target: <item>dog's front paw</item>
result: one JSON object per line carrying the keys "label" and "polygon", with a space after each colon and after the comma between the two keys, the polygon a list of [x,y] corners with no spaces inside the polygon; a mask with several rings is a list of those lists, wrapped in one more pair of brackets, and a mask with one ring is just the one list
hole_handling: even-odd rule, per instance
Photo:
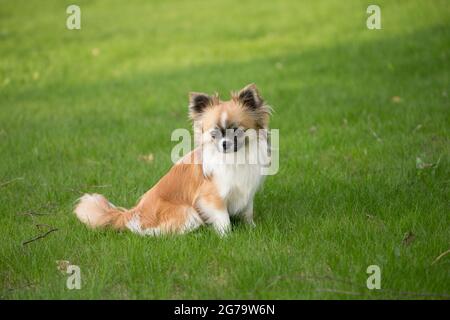
{"label": "dog's front paw", "polygon": [[257,227],[256,226],[256,225],[253,219],[253,214],[252,216],[246,215],[243,220],[245,223],[247,225],[253,228]]}
{"label": "dog's front paw", "polygon": [[215,225],[214,228],[217,233],[221,238],[225,237],[230,233],[231,229],[231,225],[227,224],[229,225]]}
{"label": "dog's front paw", "polygon": [[218,219],[213,223],[214,230],[217,232],[220,237],[225,237],[231,230],[231,224],[228,216],[225,217],[227,218],[222,220]]}

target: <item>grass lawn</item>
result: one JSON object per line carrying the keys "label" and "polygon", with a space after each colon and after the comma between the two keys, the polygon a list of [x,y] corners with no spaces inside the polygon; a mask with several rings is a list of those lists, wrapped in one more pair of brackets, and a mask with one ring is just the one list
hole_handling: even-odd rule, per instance
{"label": "grass lawn", "polygon": [[[1,0],[0,11],[0,297],[4,299],[94,299],[194,299],[198,298],[281,299],[345,299],[450,298],[450,255],[438,256],[450,248],[450,105],[449,101],[450,11],[449,1],[377,1],[382,13],[382,30],[367,30],[366,23],[368,1],[200,1],[56,1]],[[170,151],[177,144],[169,139],[173,129],[190,127],[187,117],[187,95],[188,91],[219,92],[224,96],[254,81],[275,111],[270,127],[280,129],[280,171],[269,177],[255,201],[255,230],[235,221],[230,236],[222,240],[208,227],[184,236],[141,237],[129,232],[89,231],[72,213],[74,201],[85,192],[102,193],[116,205],[130,208],[171,166]],[[56,260],[67,260],[81,268],[82,290],[67,290],[66,275],[57,270]],[[66,30],[66,6],[75,2],[81,7],[81,30]],[[367,266],[378,265],[381,269],[381,290],[367,290]],[[47,225],[58,230],[26,245],[21,243],[49,230]],[[153,154],[152,162],[144,159]]]}

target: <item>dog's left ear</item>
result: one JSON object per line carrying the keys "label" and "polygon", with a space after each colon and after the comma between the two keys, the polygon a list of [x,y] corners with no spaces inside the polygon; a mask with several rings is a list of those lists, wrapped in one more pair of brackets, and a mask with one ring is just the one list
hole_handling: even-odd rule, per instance
{"label": "dog's left ear", "polygon": [[254,83],[253,83],[246,86],[242,89],[241,89],[237,95],[237,98],[240,103],[245,106],[251,109],[256,109],[262,106],[263,106],[264,102],[262,98],[259,93],[258,89]]}

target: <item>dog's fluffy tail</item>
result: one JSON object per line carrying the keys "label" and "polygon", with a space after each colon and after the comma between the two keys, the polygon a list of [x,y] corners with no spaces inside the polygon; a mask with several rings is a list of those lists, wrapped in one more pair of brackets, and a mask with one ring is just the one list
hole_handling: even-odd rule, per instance
{"label": "dog's fluffy tail", "polygon": [[92,228],[104,227],[109,226],[117,230],[125,229],[128,222],[132,217],[133,213],[129,210],[118,208],[113,205],[103,196],[99,194],[84,194],[79,200],[75,208],[75,213],[81,222]]}

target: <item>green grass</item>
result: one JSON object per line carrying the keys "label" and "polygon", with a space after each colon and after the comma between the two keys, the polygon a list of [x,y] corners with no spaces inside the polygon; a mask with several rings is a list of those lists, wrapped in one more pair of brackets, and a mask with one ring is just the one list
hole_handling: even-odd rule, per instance
{"label": "green grass", "polygon": [[[432,264],[437,256],[450,248],[450,112],[449,108],[450,12],[448,1],[377,1],[382,10],[382,30],[368,30],[365,25],[367,1],[289,1],[277,2],[209,1],[194,3],[186,1],[76,1],[82,9],[82,30],[70,31],[65,28],[66,7],[75,1],[15,1],[0,1],[0,298],[7,299],[147,298],[151,299],[198,298],[306,299],[319,298],[438,298],[450,294],[450,254]],[[101,192],[117,205],[129,207],[170,168],[171,132],[176,128],[187,128],[187,91],[221,92],[223,97],[253,81],[275,110],[271,126],[280,130],[280,171],[267,179],[255,202],[256,230],[235,221],[231,236],[222,240],[206,227],[185,236],[147,238],[124,232],[87,230],[72,214],[74,201],[84,192]],[[83,289],[70,291],[65,287],[67,277],[56,269],[56,260],[67,260],[81,267]],[[374,263],[382,268],[382,291],[368,291],[366,268]],[[46,237],[23,246],[22,242],[39,234],[38,223],[59,228]],[[139,155],[154,154],[154,162],[139,161]],[[424,168],[416,167],[416,157],[433,166]],[[414,235],[412,241],[402,241],[408,231]],[[31,211],[46,214],[33,217],[22,213]],[[414,296],[404,292],[435,295]]]}

